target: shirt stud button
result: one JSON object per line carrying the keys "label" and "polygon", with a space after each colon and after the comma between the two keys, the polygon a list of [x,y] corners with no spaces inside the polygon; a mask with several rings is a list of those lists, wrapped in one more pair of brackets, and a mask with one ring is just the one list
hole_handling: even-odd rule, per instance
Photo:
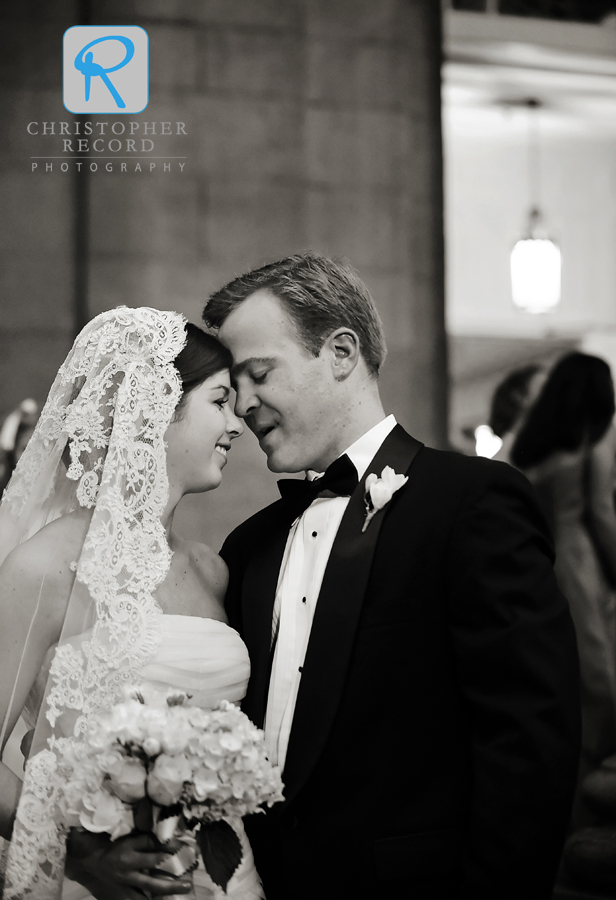
{"label": "shirt stud button", "polygon": [[303,672],[303,668],[301,665],[298,670],[301,674]]}
{"label": "shirt stud button", "polygon": [[302,597],[302,603],[306,603],[307,602],[307,598],[306,597]]}
{"label": "shirt stud button", "polygon": [[315,531],[312,532],[312,538],[317,537],[317,532]]}

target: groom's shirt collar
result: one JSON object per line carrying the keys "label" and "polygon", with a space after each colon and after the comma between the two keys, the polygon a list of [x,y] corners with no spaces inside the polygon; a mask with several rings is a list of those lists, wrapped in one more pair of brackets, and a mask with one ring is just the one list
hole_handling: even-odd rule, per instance
{"label": "groom's shirt collar", "polygon": [[[370,463],[387,437],[397,424],[395,416],[392,413],[364,434],[344,451],[353,463],[357,471],[359,481],[363,477]],[[313,480],[323,474],[308,469],[307,476],[309,480]]]}

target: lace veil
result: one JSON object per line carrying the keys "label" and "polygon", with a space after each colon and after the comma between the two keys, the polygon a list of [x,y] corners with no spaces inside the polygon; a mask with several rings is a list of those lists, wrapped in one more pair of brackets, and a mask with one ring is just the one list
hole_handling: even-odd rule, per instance
{"label": "lace veil", "polygon": [[[61,603],[67,608],[57,648],[52,649],[28,698],[23,717],[36,727],[8,854],[3,897],[53,900],[61,894],[66,836],[54,817],[54,800],[63,778],[57,761],[66,741],[79,740],[92,716],[116,700],[125,684],[139,683],[141,669],[159,645],[161,610],[152,594],[169,570],[171,554],[160,518],[168,499],[164,435],[181,396],[181,382],[173,362],[186,341],[185,318],[174,312],[120,307],[97,316],[83,329],[57,375],[33,435],[14,472],[0,505],[0,564],[20,543],[63,540],[64,527],[77,517],[81,521],[79,549],[69,567],[74,572],[68,598],[50,597],[49,580],[43,575],[34,617],[42,614],[47,602]],[[26,639],[21,658],[23,664],[31,650]],[[16,691],[19,674],[10,700],[13,705]],[[0,736],[4,742],[7,717]]]}

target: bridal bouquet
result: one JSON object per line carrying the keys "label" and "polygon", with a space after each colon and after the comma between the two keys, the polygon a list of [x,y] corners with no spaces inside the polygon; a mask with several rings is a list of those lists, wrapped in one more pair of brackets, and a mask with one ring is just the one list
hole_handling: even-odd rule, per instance
{"label": "bridal bouquet", "polygon": [[225,889],[242,858],[242,846],[237,833],[225,819],[262,811],[262,807],[283,800],[280,772],[268,762],[262,733],[237,706],[223,699],[212,712],[188,705],[188,694],[131,688],[126,691],[126,699],[92,724],[84,740],[67,744],[61,761],[65,784],[58,808],[64,825],[111,835],[112,841],[135,830],[153,832],[163,850],[173,841],[170,859],[158,869],[180,876],[196,867],[198,847],[212,880]]}

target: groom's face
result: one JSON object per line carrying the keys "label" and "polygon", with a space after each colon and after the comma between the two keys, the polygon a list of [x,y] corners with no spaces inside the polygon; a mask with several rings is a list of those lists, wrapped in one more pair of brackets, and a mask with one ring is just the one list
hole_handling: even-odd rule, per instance
{"label": "groom's face", "polygon": [[232,381],[237,392],[235,413],[244,419],[257,438],[268,459],[268,468],[275,472],[295,472],[310,468],[322,471],[342,451],[338,448],[339,414],[335,379],[333,374],[330,355],[325,347],[317,358],[308,353],[298,339],[294,323],[277,297],[267,289],[261,289],[248,297],[229,315],[221,327],[218,337],[233,353]]}

